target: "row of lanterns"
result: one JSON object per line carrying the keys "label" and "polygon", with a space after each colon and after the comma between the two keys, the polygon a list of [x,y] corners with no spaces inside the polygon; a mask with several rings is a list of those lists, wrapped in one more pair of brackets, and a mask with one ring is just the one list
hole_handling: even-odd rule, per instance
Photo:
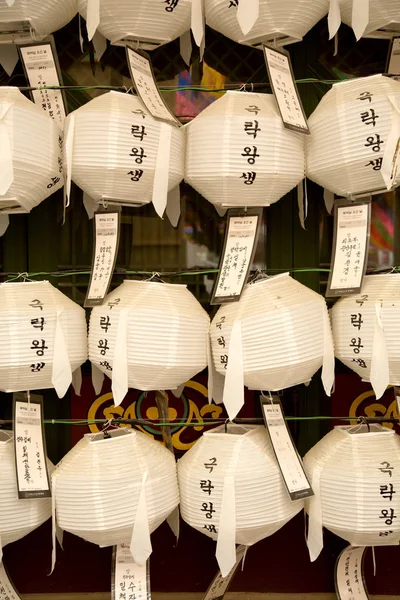
{"label": "row of lanterns", "polygon": [[305,456],[304,465],[314,492],[312,499],[291,501],[282,478],[269,438],[263,426],[220,426],[205,433],[176,464],[172,452],[140,431],[124,428],[84,436],[54,469],[50,463],[53,502],[49,499],[18,500],[12,439],[12,432],[0,432],[2,500],[0,507],[0,536],[3,546],[23,537],[53,515],[53,544],[56,526],[102,547],[127,543],[137,564],[144,565],[152,551],[150,535],[180,503],[182,517],[190,526],[217,541],[216,556],[223,576],[228,574],[236,559],[235,544],[252,545],[276,532],[305,507],[309,515],[308,542],[311,560],[315,560],[323,548],[323,526],[356,546],[398,545],[400,541],[400,439],[394,431],[379,425],[343,426],[334,428]]}
{"label": "row of lanterns", "polygon": [[[209,398],[224,403],[231,419],[237,415],[244,402],[243,385],[255,390],[276,391],[308,382],[322,366],[322,379],[326,393],[330,394],[334,379],[334,355],[372,385],[378,398],[389,384],[400,385],[399,317],[400,303],[400,274],[366,276],[360,295],[340,299],[331,310],[333,337],[325,299],[286,274],[265,278],[247,285],[239,302],[222,305],[210,325],[209,316],[185,286],[148,281],[126,281],[107,296],[103,305],[92,309],[89,330],[89,356],[96,374],[97,388],[104,374],[111,378],[115,404],[119,405],[130,388],[145,390],[176,390],[209,365]],[[65,394],[81,364],[87,360],[87,329],[84,310],[47,282],[6,283],[0,285],[0,331],[4,346],[0,359],[0,390],[10,392],[55,388],[60,397]]]}
{"label": "row of lanterns", "polygon": [[[201,0],[138,0],[133,4],[128,0],[0,0],[0,23],[8,26],[7,32],[11,42],[30,30],[33,39],[40,39],[66,25],[79,12],[86,19],[89,39],[98,31],[114,44],[139,43],[143,48],[151,49],[169,42],[181,36],[192,28],[196,42],[200,45],[203,37],[202,8]],[[342,21],[353,28],[357,39],[364,35],[387,38],[400,30],[400,10],[397,0],[368,0],[364,1],[354,0],[313,0],[312,5],[306,0],[254,0],[249,4],[244,0],[205,0],[205,20],[210,27],[239,43],[256,46],[270,41],[282,45],[298,41],[321,19],[329,13],[330,36],[336,32]],[[22,23],[22,31],[15,28]]]}
{"label": "row of lanterns", "polygon": [[392,189],[400,184],[399,156],[397,143],[400,133],[400,82],[381,75],[336,84],[324,97],[309,119],[310,137],[284,128],[275,99],[272,95],[230,91],[207,108],[185,127],[179,128],[153,119],[137,96],[113,91],[92,100],[67,116],[63,145],[59,127],[15,88],[0,88],[0,144],[4,150],[0,167],[0,204],[3,213],[29,211],[65,183],[65,193],[68,198],[72,180],[96,203],[110,201],[124,205],[153,204],[161,217],[167,205],[169,193],[175,190],[183,178],[216,207],[267,206],[277,201],[307,177],[339,196],[350,197]]}

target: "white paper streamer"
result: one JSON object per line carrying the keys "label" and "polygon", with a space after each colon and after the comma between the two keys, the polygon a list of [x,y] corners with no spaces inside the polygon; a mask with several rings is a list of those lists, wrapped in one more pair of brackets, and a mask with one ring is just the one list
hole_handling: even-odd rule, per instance
{"label": "white paper streamer", "polygon": [[337,33],[340,27],[341,23],[341,16],[340,9],[339,0],[330,0],[328,19],[329,39],[332,39]]}
{"label": "white paper streamer", "polygon": [[14,5],[15,1],[16,0],[6,0],[6,3],[8,7],[12,7]]}
{"label": "white paper streamer", "polygon": [[83,203],[87,213],[89,220],[93,219],[94,218],[94,214],[96,210],[97,206],[96,202],[87,194],[84,191],[83,196]]}
{"label": "white paper streamer", "polygon": [[104,374],[101,370],[96,367],[94,363],[91,363],[92,379],[92,384],[94,389],[97,396],[101,393],[104,380],[105,376]]}
{"label": "white paper streamer", "polygon": [[310,499],[306,501],[306,506],[308,502],[308,511],[309,517],[307,543],[311,562],[313,562],[317,559],[323,548],[323,536],[322,513],[322,509],[320,493],[320,480],[323,466],[322,465],[318,468],[314,469],[312,480],[310,482],[314,495]]}
{"label": "white paper streamer", "polygon": [[128,391],[128,383],[127,342],[127,326],[128,310],[124,309],[120,311],[113,361],[112,382],[112,389],[114,400],[114,406],[120,406]]}
{"label": "white paper streamer", "polygon": [[61,323],[61,316],[64,310],[57,310],[57,315],[54,345],[54,349],[52,375],[52,383],[56,391],[59,398],[63,398],[72,382],[72,374],[71,367],[64,335]]}
{"label": "white paper streamer", "polygon": [[211,339],[209,338],[207,346],[207,353],[208,375],[208,400],[210,404],[213,400],[217,404],[223,404],[223,394],[225,379],[215,368],[211,347]]}
{"label": "white paper streamer", "polygon": [[191,31],[189,30],[180,36],[180,53],[186,65],[189,66],[191,58],[192,52]]}
{"label": "white paper streamer", "polygon": [[259,16],[259,6],[260,0],[240,0],[237,10],[237,19],[240,27],[244,35],[247,35],[251,30],[255,24]]}
{"label": "white paper streamer", "polygon": [[4,235],[8,228],[9,224],[9,215],[7,214],[0,214],[0,237],[2,237]]}
{"label": "white paper streamer", "polygon": [[325,393],[330,397],[335,378],[335,367],[334,344],[328,311],[327,313],[324,306],[323,311],[324,341],[324,351],[322,372],[321,377]]}
{"label": "white paper streamer", "polygon": [[304,197],[304,189],[303,191],[304,180],[303,180],[298,184],[297,189],[298,202],[299,214],[299,218],[302,229],[306,229],[305,224],[305,220],[306,214],[305,216]]}
{"label": "white paper streamer", "polygon": [[83,44],[84,42],[82,33],[82,29],[81,16],[79,12],[78,17],[78,25],[79,39],[81,51],[83,54]]}
{"label": "white paper streamer", "polygon": [[195,41],[198,47],[202,48],[201,47],[204,41],[205,35],[205,28],[204,5],[204,0],[192,0],[191,26],[191,27]]}
{"label": "white paper streamer", "polygon": [[169,170],[171,150],[172,134],[172,126],[166,123],[161,123],[158,149],[157,156],[152,199],[153,205],[158,215],[162,218],[167,205],[168,191]]}
{"label": "white paper streamer", "polygon": [[186,384],[184,383],[179,387],[175,389],[171,390],[171,391],[176,398],[180,398],[184,389]]}
{"label": "white paper streamer", "polygon": [[179,185],[168,193],[166,211],[167,216],[172,226],[176,228],[179,222],[180,217],[181,213],[180,190]]}
{"label": "white paper streamer", "polygon": [[234,477],[228,474],[224,479],[224,483],[218,529],[218,534],[216,550],[216,556],[222,576],[226,577],[236,563],[236,508],[235,485]]}
{"label": "white paper streamer", "polygon": [[0,64],[4,69],[10,78],[19,59],[19,56],[16,44],[0,44]]}
{"label": "white paper streamer", "polygon": [[244,381],[243,358],[242,333],[241,324],[240,320],[235,320],[233,326],[229,346],[228,357],[228,361],[223,394],[223,402],[227,411],[230,421],[235,418],[244,404]]}
{"label": "white paper streamer", "polygon": [[96,31],[94,35],[92,40],[96,55],[96,58],[100,61],[101,58],[107,49],[107,40],[100,32]]}
{"label": "white paper streamer", "polygon": [[73,156],[74,142],[75,120],[75,116],[72,112],[69,116],[68,127],[64,141],[65,156],[64,173],[65,178],[64,193],[64,208],[68,207],[70,203],[70,199],[72,180],[72,166]]}
{"label": "white paper streamer", "polygon": [[364,33],[368,25],[369,21],[369,4],[370,0],[353,0],[352,13],[352,27],[355,34],[356,39],[359,40]]}
{"label": "white paper streamer", "polygon": [[1,107],[0,116],[0,155],[1,159],[0,164],[0,195],[5,195],[14,181],[13,158],[11,140],[6,126],[2,121],[12,107],[11,103],[4,102]]}
{"label": "white paper streamer", "polygon": [[72,375],[72,383],[75,393],[77,396],[81,396],[82,378],[82,374],[81,367],[80,367],[74,371]]}
{"label": "white paper streamer", "polygon": [[89,42],[93,38],[96,31],[100,23],[100,0],[88,0],[87,5],[87,15],[86,24]]}
{"label": "white paper streamer", "polygon": [[52,490],[52,517],[51,515],[52,521],[52,553],[51,568],[50,575],[53,573],[56,561],[56,553],[57,549],[56,542],[56,531],[57,527],[56,520],[56,476],[53,474],[51,482]]}
{"label": "white paper streamer", "polygon": [[370,381],[377,399],[381,398],[389,384],[389,361],[385,335],[382,324],[381,305],[376,302],[375,307],[376,315],[375,313],[374,336],[372,349],[371,370]]}
{"label": "white paper streamer", "polygon": [[326,209],[329,214],[331,214],[334,206],[334,200],[335,196],[334,193],[327,189],[324,189],[324,200]]}
{"label": "white paper streamer", "polygon": [[146,564],[147,560],[152,552],[152,548],[150,536],[149,524],[146,499],[146,482],[148,473],[146,471],[143,475],[139,500],[133,530],[130,548],[133,557],[136,564],[143,566]]}

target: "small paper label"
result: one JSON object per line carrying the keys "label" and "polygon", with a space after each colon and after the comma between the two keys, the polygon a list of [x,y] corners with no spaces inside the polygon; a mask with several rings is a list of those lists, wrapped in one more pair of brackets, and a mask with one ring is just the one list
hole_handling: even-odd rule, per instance
{"label": "small paper label", "polygon": [[275,396],[271,396],[271,398],[260,397],[265,424],[284,480],[291,500],[293,501],[310,497],[314,495],[313,491],[304,470],[303,464],[295,446],[285,420],[282,406],[279,398]]}
{"label": "small paper label", "polygon": [[305,113],[295,81],[289,53],[284,50],[278,50],[264,44],[264,52],[270,83],[279,108],[284,126],[295,131],[306,134],[310,133]]}
{"label": "small paper label", "polygon": [[10,579],[6,570],[3,563],[0,563],[0,600],[21,600],[21,596],[19,595]]}
{"label": "small paper label", "polygon": [[94,215],[94,236],[95,242],[92,269],[90,282],[84,306],[89,307],[97,306],[103,304],[104,299],[108,292],[115,267],[118,252],[120,236],[120,211],[106,211],[96,211]]}
{"label": "small paper label", "polygon": [[262,219],[263,209],[250,209],[246,211],[232,209],[228,211],[224,245],[219,266],[219,272],[215,283],[211,301],[211,305],[239,301],[250,271],[256,249]]}
{"label": "small paper label", "polygon": [[51,493],[47,468],[46,454],[44,436],[43,413],[43,398],[33,394],[28,402],[24,394],[14,394],[14,439],[18,494],[19,499],[27,499],[51,497]]}
{"label": "small paper label", "polygon": [[111,585],[112,589],[112,600],[151,600],[151,594],[149,568],[149,560],[144,567],[138,566],[134,561],[129,546],[124,544],[114,547],[113,556],[112,579]]}
{"label": "small paper label", "polygon": [[369,600],[369,596],[365,585],[363,570],[364,558],[366,547],[356,547],[348,546],[340,555],[336,564],[335,573],[335,582],[337,597],[340,600]]}
{"label": "small paper label", "polygon": [[[19,45],[19,50],[21,58],[27,78],[31,87],[45,87],[58,86],[62,85],[61,71],[58,62],[54,40],[41,43],[23,45]],[[34,102],[63,129],[67,111],[67,105],[62,90],[55,90],[43,89],[41,90],[34,90],[31,94]]]}
{"label": "small paper label", "polygon": [[332,252],[331,269],[326,296],[330,297],[337,296],[351,295],[360,293],[367,265],[370,231],[371,198],[356,201],[336,200],[334,208],[334,238]]}
{"label": "small paper label", "polygon": [[400,80],[400,37],[393,37],[390,47],[387,64],[387,73],[393,75],[397,75],[397,77],[392,77],[397,80]]}
{"label": "small paper label", "polygon": [[137,93],[139,97],[154,118],[158,119],[177,126],[181,125],[166,105],[161,95],[157,85],[152,67],[150,58],[145,52],[134,50],[127,45],[126,50],[127,59],[132,80]]}
{"label": "small paper label", "polygon": [[222,600],[227,592],[229,587],[240,564],[245,555],[247,548],[244,544],[237,547],[236,554],[236,562],[234,566],[227,576],[223,578],[221,572],[219,572],[212,582],[205,595],[203,600]]}

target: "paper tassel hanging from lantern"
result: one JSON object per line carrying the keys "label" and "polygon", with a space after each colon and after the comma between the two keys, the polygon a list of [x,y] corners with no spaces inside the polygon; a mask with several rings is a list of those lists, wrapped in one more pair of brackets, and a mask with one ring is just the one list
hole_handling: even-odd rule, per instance
{"label": "paper tassel hanging from lantern", "polygon": [[381,75],[374,76],[338,83],[324,96],[316,109],[309,119],[310,134],[306,141],[306,165],[307,177],[338,195],[348,197],[389,190],[400,184],[398,141],[400,134],[400,82]]}
{"label": "paper tassel hanging from lantern", "polygon": [[141,390],[175,390],[206,367],[209,317],[194,296],[182,285],[127,280],[107,296],[103,305],[93,309],[90,320],[89,335],[89,356],[93,365],[111,378],[115,405],[119,405],[125,396],[129,387]]}
{"label": "paper tassel hanging from lantern", "polygon": [[239,426],[231,424],[225,433],[223,425],[205,433],[196,443],[178,462],[178,476],[181,498],[181,513],[184,520],[194,528],[217,541],[216,557],[223,576],[227,575],[236,561],[235,544],[252,545],[276,532],[303,509],[304,504],[303,500],[291,502],[274,455],[269,439],[264,427],[258,426]]}
{"label": "paper tassel hanging from lantern", "polygon": [[61,131],[56,123],[51,119],[37,106],[21,94],[17,88],[7,87],[0,87],[0,209],[2,214],[13,213],[27,213],[54,192],[63,186],[63,179],[61,149]]}
{"label": "paper tassel hanging from lantern", "polygon": [[[353,28],[357,40],[363,36],[367,37],[382,38],[389,38],[395,34],[400,35],[400,5],[398,0],[339,0],[339,5],[341,18],[344,23]],[[334,0],[330,1],[334,4]]]}
{"label": "paper tassel hanging from lantern", "polygon": [[0,390],[6,392],[30,391],[42,389],[55,388],[59,397],[63,397],[72,381],[72,374],[87,360],[87,331],[85,311],[46,281],[34,282],[4,283],[0,285],[0,338],[2,345],[0,352]]}
{"label": "paper tassel hanging from lantern", "polygon": [[321,19],[328,13],[329,0],[314,0],[310,2],[306,0],[235,0],[231,1],[221,0],[205,0],[206,21],[209,26],[234,41],[251,46],[260,46],[264,43],[274,43],[282,45],[300,41],[307,32]]}
{"label": "paper tassel hanging from lantern", "polygon": [[335,344],[335,354],[338,359],[358,374],[363,380],[370,381],[378,399],[383,395],[388,385],[400,385],[400,274],[366,275],[360,294],[342,298],[335,304],[331,311],[332,326]]}
{"label": "paper tassel hanging from lantern", "polygon": [[244,402],[244,385],[251,389],[270,391],[275,391],[309,382],[314,374],[322,367],[322,379],[326,393],[330,394],[334,377],[334,351],[328,312],[324,298],[295,280],[287,274],[282,274],[246,286],[240,301],[221,306],[211,324],[210,332],[213,363],[208,369],[212,379],[209,383],[210,395],[214,397],[219,378],[225,375],[223,401],[230,418],[236,417]]}
{"label": "paper tassel hanging from lantern", "polygon": [[304,458],[304,465],[315,496],[305,502],[309,515],[308,543],[311,559],[315,561],[323,547],[323,526],[344,539],[354,546],[369,546],[398,545],[400,541],[400,438],[395,431],[378,424],[347,426],[336,427],[312,448]]}
{"label": "paper tassel hanging from lantern", "polygon": [[[18,499],[18,495],[13,438],[13,431],[0,431],[0,479],[1,493],[0,516],[0,560],[1,562],[2,550],[6,545],[22,538],[37,528],[51,517],[51,502],[50,498]],[[48,460],[48,469],[50,470],[54,467]]]}
{"label": "paper tassel hanging from lantern", "polygon": [[[52,476],[52,491],[54,506],[53,518],[61,529],[74,534],[101,547],[118,545],[123,543],[129,545],[135,562],[140,565],[144,565],[152,550],[150,535],[171,513],[178,506],[179,497],[174,455],[163,446],[146,435],[132,429],[121,429],[95,435],[88,434],[62,459]],[[55,543],[55,524],[53,519],[53,546]]]}
{"label": "paper tassel hanging from lantern", "polygon": [[275,99],[272,95],[229,91],[223,97],[217,100],[204,110],[187,127],[187,155],[185,179],[192,187],[213,204],[220,207],[267,206],[277,201],[297,185],[304,177],[304,136],[284,128]]}
{"label": "paper tassel hanging from lantern", "polygon": [[66,195],[70,193],[71,178],[89,196],[97,203],[104,201],[133,206],[138,206],[152,202],[157,213],[162,216],[166,207],[168,192],[177,187],[183,178],[184,170],[184,132],[177,127],[158,121],[151,116],[138,97],[130,94],[112,91],[92,100],[69,115],[66,120],[64,152],[64,166],[66,181]]}

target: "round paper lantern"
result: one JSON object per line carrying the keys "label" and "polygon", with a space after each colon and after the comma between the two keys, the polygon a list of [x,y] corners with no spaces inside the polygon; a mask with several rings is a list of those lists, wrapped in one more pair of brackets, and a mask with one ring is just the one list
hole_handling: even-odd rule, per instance
{"label": "round paper lantern", "polygon": [[225,434],[223,425],[205,433],[196,443],[178,462],[178,476],[181,498],[181,513],[184,520],[194,528],[217,541],[217,558],[223,577],[228,574],[236,560],[235,543],[240,544],[251,545],[271,535],[281,528],[303,508],[304,504],[303,500],[291,502],[274,455],[269,439],[264,427],[260,426],[245,426],[229,425]]}
{"label": "round paper lantern", "polygon": [[60,528],[102,547],[125,543],[129,545],[136,563],[141,565],[145,563],[151,552],[150,534],[161,524],[178,505],[179,499],[175,460],[173,454],[158,442],[138,431],[124,428],[95,435],[87,434],[78,443],[60,462],[52,476],[52,491],[55,502],[57,522]]}
{"label": "round paper lantern", "polygon": [[336,427],[312,448],[304,458],[304,465],[315,496],[305,502],[309,515],[309,527],[308,542],[311,560],[316,560],[323,547],[322,525],[354,546],[399,545],[400,538],[400,438],[394,431],[380,425],[370,425],[344,426]]}
{"label": "round paper lantern", "polygon": [[[135,43],[146,49],[151,49],[167,43],[175,39],[190,29],[191,23],[191,0],[137,0],[133,2],[129,0],[90,0],[92,13],[88,15],[88,0],[78,0],[78,9],[80,13],[87,21],[87,27],[90,40],[96,29],[114,44],[123,45],[127,43]],[[94,4],[99,12],[99,20],[96,16],[97,12],[94,8]]]}
{"label": "round paper lantern", "polygon": [[400,6],[398,0],[371,0],[363,1],[361,8],[359,0],[339,0],[340,10],[342,21],[353,29],[357,39],[363,36],[370,37],[378,37],[387,38],[400,33]]}
{"label": "round paper lantern", "polygon": [[183,178],[184,170],[184,132],[177,127],[158,121],[152,117],[138,97],[130,94],[112,91],[92,100],[69,115],[66,120],[64,158],[68,195],[71,178],[78,185],[96,202],[108,201],[128,205],[144,205],[152,201],[157,212],[162,216],[166,205],[168,192],[177,186]]}
{"label": "round paper lantern", "polygon": [[185,178],[189,184],[214,205],[239,207],[267,206],[277,201],[297,185],[304,177],[304,136],[284,128],[275,99],[272,95],[229,91],[223,97],[217,100],[200,113],[187,127],[187,156]]}
{"label": "round paper lantern", "polygon": [[224,304],[217,312],[211,324],[210,332],[212,352],[215,371],[225,377],[223,400],[229,415],[232,420],[242,407],[244,400],[243,384],[251,389],[273,391],[284,389],[295,385],[309,382],[322,365],[322,377],[326,393],[330,394],[334,376],[334,352],[328,312],[324,298],[295,280],[286,273],[247,285],[239,302]]}
{"label": "round paper lantern", "polygon": [[89,358],[95,366],[111,378],[115,405],[120,404],[130,387],[141,390],[175,390],[207,366],[207,346],[209,323],[209,316],[185,286],[162,283],[127,280],[123,284],[108,295],[103,305],[93,309],[90,320],[89,335]]}
{"label": "round paper lantern", "polygon": [[0,338],[2,346],[0,350],[0,390],[6,392],[29,391],[41,389],[55,388],[59,397],[63,397],[72,381],[72,373],[80,367],[87,359],[87,328],[84,310],[46,281],[32,282],[4,283],[0,285]]}
{"label": "round paper lantern", "polygon": [[307,177],[329,190],[341,196],[349,197],[357,195],[363,195],[393,188],[400,184],[400,169],[397,173],[392,161],[397,154],[397,143],[400,132],[400,83],[382,75],[372,76],[338,83],[325,95],[308,121],[311,134],[306,141],[306,165]]}
{"label": "round paper lantern", "polygon": [[18,88],[6,87],[0,87],[0,146],[1,150],[0,173],[0,207],[2,213],[27,213],[54,192],[63,186],[61,147],[62,142],[61,131],[56,123],[51,119],[37,106],[21,94]]}
{"label": "round paper lantern", "polygon": [[400,385],[400,274],[366,275],[360,294],[342,298],[335,304],[331,311],[331,315],[336,357],[347,366],[361,376],[363,380],[370,381],[372,385],[377,398],[381,397],[389,384]]}
{"label": "round paper lantern", "polygon": [[321,19],[328,13],[329,4],[328,0],[314,0],[310,3],[306,0],[254,0],[250,3],[246,0],[205,0],[206,18],[207,24],[227,37],[239,43],[254,46],[272,42],[281,45],[300,41],[307,32]]}
{"label": "round paper lantern", "polygon": [[0,0],[0,30],[5,31],[10,31],[10,41],[21,42],[29,40],[30,37],[36,40],[40,40],[64,26],[74,17],[77,12],[77,0]]}
{"label": "round paper lantern", "polygon": [[[22,538],[37,528],[51,517],[51,498],[44,498],[18,499],[18,495],[13,438],[13,431],[0,431],[0,483],[2,492],[0,506],[0,538],[1,548],[3,548],[8,544],[18,540]],[[53,466],[48,460],[48,468],[50,472]]]}

